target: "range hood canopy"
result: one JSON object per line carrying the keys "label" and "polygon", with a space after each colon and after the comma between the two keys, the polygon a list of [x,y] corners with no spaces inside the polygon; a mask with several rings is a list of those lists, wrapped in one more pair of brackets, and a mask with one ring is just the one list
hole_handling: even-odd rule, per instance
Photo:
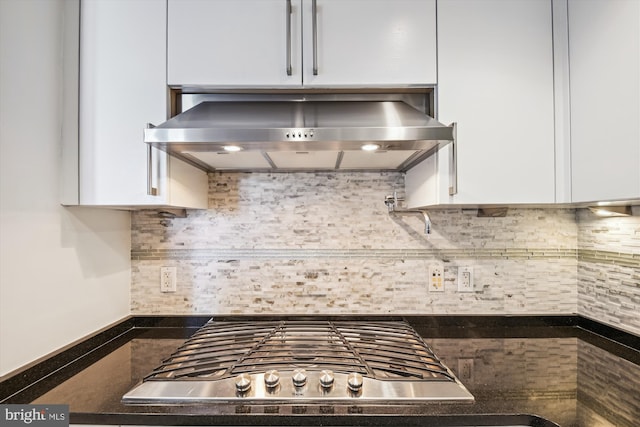
{"label": "range hood canopy", "polygon": [[406,170],[438,148],[454,140],[454,125],[446,126],[403,101],[387,97],[381,100],[361,100],[328,98],[314,99],[295,97],[289,98],[267,96],[257,100],[248,100],[244,97],[227,97],[223,100],[204,100],[160,125],[146,129],[144,133],[144,142],[209,171],[373,170]]}

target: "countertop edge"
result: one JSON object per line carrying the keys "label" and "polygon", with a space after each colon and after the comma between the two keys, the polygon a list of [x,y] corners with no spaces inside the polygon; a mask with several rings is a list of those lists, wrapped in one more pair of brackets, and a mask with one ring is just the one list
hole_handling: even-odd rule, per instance
{"label": "countertop edge", "polygon": [[[394,415],[361,414],[339,415],[269,415],[265,414],[211,415],[157,414],[95,414],[71,413],[71,424],[111,424],[182,425],[250,426],[261,425],[276,425],[316,426],[398,426],[398,417]],[[558,427],[557,424],[536,415],[528,414],[442,415],[409,415],[402,415],[402,425],[408,427],[453,427],[472,426],[476,427],[485,426],[506,426],[513,425],[539,427]]]}

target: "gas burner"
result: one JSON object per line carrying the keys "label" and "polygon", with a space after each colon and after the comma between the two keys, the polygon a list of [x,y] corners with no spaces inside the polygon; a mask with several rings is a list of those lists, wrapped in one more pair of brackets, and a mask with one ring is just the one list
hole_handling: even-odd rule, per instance
{"label": "gas burner", "polygon": [[406,321],[375,321],[371,322],[308,320],[258,321],[216,321],[212,319],[200,329],[137,386],[123,397],[123,402],[130,404],[249,400],[254,401],[305,401],[348,400],[387,401],[474,400],[472,396]]}

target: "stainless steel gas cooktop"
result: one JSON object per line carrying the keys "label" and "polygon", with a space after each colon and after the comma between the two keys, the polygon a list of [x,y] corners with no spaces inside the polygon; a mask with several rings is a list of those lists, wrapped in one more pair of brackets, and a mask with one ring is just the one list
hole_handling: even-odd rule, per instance
{"label": "stainless steel gas cooktop", "polygon": [[156,404],[219,401],[285,402],[366,401],[388,402],[403,401],[473,401],[473,397],[457,378],[437,357],[412,327],[406,321],[354,321],[294,320],[272,321],[216,321],[212,319],[200,329],[137,386],[123,396],[122,402],[129,404]]}

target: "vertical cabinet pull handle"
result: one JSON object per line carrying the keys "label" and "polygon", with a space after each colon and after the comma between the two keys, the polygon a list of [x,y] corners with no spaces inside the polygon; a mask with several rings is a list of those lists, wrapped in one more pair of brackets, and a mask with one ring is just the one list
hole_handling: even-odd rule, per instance
{"label": "vertical cabinet pull handle", "polygon": [[453,130],[452,129],[453,136],[453,140],[451,144],[451,153],[449,159],[449,168],[450,178],[449,195],[451,196],[456,195],[458,191],[457,156],[457,124],[452,122]]}
{"label": "vertical cabinet pull handle", "polygon": [[317,0],[312,0],[312,29],[313,51],[313,75],[318,75],[318,71],[317,48]]}
{"label": "vertical cabinet pull handle", "polygon": [[158,193],[157,188],[153,187],[153,170],[152,147],[149,145],[147,145],[147,194],[151,196],[156,196]]}
{"label": "vertical cabinet pull handle", "polygon": [[[158,191],[157,188],[153,187],[153,159],[152,146],[147,143],[147,195],[154,196],[158,195]],[[149,123],[147,126],[148,129],[155,127],[155,126]]]}
{"label": "vertical cabinet pull handle", "polygon": [[291,0],[286,0],[286,45],[287,43],[286,50],[286,72],[288,76],[292,75],[291,49],[291,27],[292,11]]}

